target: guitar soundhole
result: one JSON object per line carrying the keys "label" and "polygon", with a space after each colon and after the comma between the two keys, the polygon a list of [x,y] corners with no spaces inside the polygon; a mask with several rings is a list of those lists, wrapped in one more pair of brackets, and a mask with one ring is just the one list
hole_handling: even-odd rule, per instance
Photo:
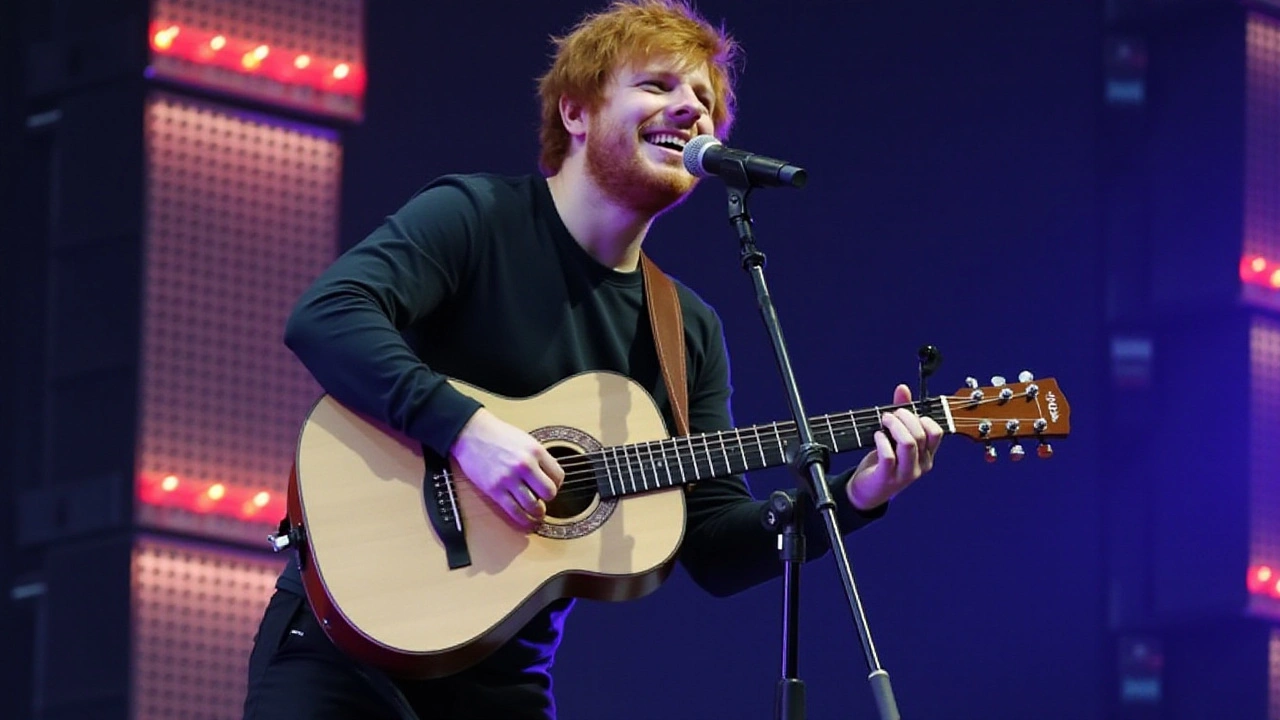
{"label": "guitar soundhole", "polygon": [[600,528],[612,515],[618,503],[616,498],[600,500],[597,490],[598,469],[591,455],[601,452],[602,446],[598,440],[575,428],[564,426],[549,426],[534,430],[530,433],[542,443],[564,468],[566,475],[559,492],[549,505],[547,516],[535,532],[544,537],[555,539],[572,539],[585,536]]}
{"label": "guitar soundhole", "polygon": [[561,446],[549,446],[548,450],[566,470],[566,480],[557,496],[548,504],[547,517],[553,519],[566,520],[581,517],[598,499],[593,479],[581,470],[590,461],[579,452],[572,448]]}

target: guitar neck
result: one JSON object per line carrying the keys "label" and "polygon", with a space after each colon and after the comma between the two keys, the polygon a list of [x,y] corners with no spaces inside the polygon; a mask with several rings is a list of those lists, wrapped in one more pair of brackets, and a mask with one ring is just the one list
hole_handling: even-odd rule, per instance
{"label": "guitar neck", "polygon": [[[787,450],[799,441],[795,421],[787,421],[716,432],[670,438],[665,440],[606,447],[592,454],[599,493],[604,498],[623,496],[681,485],[707,479],[784,465],[788,462]],[[874,443],[874,433],[881,428],[881,415],[907,406],[920,415],[931,417],[947,432],[955,431],[946,397],[938,397],[906,405],[877,407],[813,417],[808,420],[816,441],[836,453],[871,447]]]}

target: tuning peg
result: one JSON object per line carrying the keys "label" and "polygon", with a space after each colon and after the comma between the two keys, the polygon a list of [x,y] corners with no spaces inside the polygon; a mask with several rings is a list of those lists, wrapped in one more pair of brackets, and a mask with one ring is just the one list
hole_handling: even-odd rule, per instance
{"label": "tuning peg", "polygon": [[1006,385],[1006,379],[1002,376],[997,376],[991,377],[991,385],[997,387],[1001,387]]}
{"label": "tuning peg", "polygon": [[976,389],[979,387],[979,383],[976,378],[969,376],[971,377],[966,377],[965,382],[966,386],[972,389]]}
{"label": "tuning peg", "polygon": [[1015,442],[1010,449],[1010,457],[1011,461],[1016,462],[1021,461],[1025,456],[1025,450],[1020,443]]}
{"label": "tuning peg", "polygon": [[1018,377],[1018,381],[1022,383],[1027,383],[1032,381],[1035,379],[1034,374],[1027,370],[1024,370],[1019,373]]}
{"label": "tuning peg", "polygon": [[1040,459],[1049,459],[1053,454],[1052,446],[1047,442],[1041,442],[1037,449],[1037,454]]}
{"label": "tuning peg", "polygon": [[998,459],[997,449],[992,445],[987,443],[984,454],[986,462],[993,463]]}

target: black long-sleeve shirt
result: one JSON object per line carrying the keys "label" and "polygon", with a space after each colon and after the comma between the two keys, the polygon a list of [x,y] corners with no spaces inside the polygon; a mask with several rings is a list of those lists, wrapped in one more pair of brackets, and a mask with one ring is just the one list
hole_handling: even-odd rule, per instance
{"label": "black long-sleeve shirt", "polygon": [[[674,425],[645,306],[641,274],[617,272],[598,263],[576,243],[560,219],[544,178],[471,175],[441,177],[415,196],[359,244],[336,260],[300,299],[288,322],[285,341],[328,393],[351,408],[377,418],[444,457],[479,403],[449,385],[449,376],[508,397],[532,396],[566,377],[586,371],[607,370],[629,376],[649,391],[671,430]],[[780,569],[775,536],[760,525],[761,503],[753,499],[740,475],[699,482],[687,495],[687,528],[679,559],[696,583],[715,595],[729,595],[779,575]],[[719,318],[692,290],[677,282],[685,333],[691,433],[732,429],[730,370]],[[557,643],[566,601],[537,616],[514,642],[526,642],[531,664],[549,659]],[[842,529],[853,530],[884,512],[859,513],[842,492],[847,472],[830,479]],[[829,550],[821,520],[810,517],[808,553],[814,558]],[[301,594],[297,570],[290,563],[278,585]]]}

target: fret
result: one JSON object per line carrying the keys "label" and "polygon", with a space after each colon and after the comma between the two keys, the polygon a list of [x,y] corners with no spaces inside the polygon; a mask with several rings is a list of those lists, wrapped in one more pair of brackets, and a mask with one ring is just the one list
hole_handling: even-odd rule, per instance
{"label": "fret", "polygon": [[697,452],[693,445],[693,440],[692,436],[686,436],[686,441],[688,445],[690,457],[693,463],[693,472],[695,480],[701,480],[702,478],[697,462]]}
{"label": "fret", "polygon": [[750,464],[745,453],[745,443],[742,437],[741,431],[735,430],[734,432],[737,439],[737,443],[743,462],[743,468],[742,472],[746,472],[750,468]]}
{"label": "fret", "polygon": [[865,444],[868,446],[874,446],[874,434],[878,428],[877,424],[879,415],[874,413],[866,418],[855,423],[855,428],[867,432],[869,437]]}
{"label": "fret", "polygon": [[622,445],[622,459],[627,461],[627,472],[626,476],[622,481],[622,488],[626,489],[627,485],[626,480],[631,479],[631,492],[636,492],[636,475],[631,469],[631,459],[627,455],[627,445]]}
{"label": "fret", "polygon": [[839,452],[839,447],[835,431],[832,425],[831,416],[826,414],[825,418],[829,434],[831,438],[832,448],[833,452]]}
{"label": "fret", "polygon": [[655,445],[660,450],[660,443],[650,442],[646,442],[646,448],[648,453],[649,463],[649,467],[646,471],[646,478],[650,477],[647,473],[652,473],[651,477],[653,486],[657,488],[663,487],[659,473],[659,468],[660,456],[655,449]]}
{"label": "fret", "polygon": [[778,423],[774,423],[772,426],[774,430],[774,433],[778,443],[779,457],[781,464],[786,464],[786,458],[784,449],[785,445],[780,433],[780,428]]}
{"label": "fret", "polygon": [[645,442],[643,446],[639,445],[634,445],[637,457],[637,462],[636,466],[640,476],[641,487],[646,491],[650,489],[649,485],[648,476],[646,472],[645,462],[644,458],[648,452],[648,447],[649,443]]}
{"label": "fret", "polygon": [[710,477],[717,477],[718,475],[715,469],[713,456],[711,450],[708,435],[703,433],[702,438],[705,453],[707,457],[710,471]]}
{"label": "fret", "polygon": [[671,461],[667,454],[667,450],[664,442],[660,442],[659,445],[662,449],[662,462],[667,476],[668,486],[675,486],[676,483],[671,473]]}
{"label": "fret", "polygon": [[608,479],[610,492],[611,496],[616,496],[620,494],[614,480],[614,474],[609,465],[610,456],[616,456],[616,448],[610,447],[605,449],[604,459],[604,469],[606,478]]}
{"label": "fret", "polygon": [[646,491],[650,489],[645,463],[647,442],[644,445],[638,444],[633,445],[634,450],[636,457],[635,467],[641,489]]}
{"label": "fret", "polygon": [[625,458],[625,445],[620,445],[612,447],[612,452],[620,489],[620,494],[624,496],[629,493],[628,489],[626,469],[624,464]]}
{"label": "fret", "polygon": [[724,435],[723,431],[717,431],[717,437],[720,443],[721,450],[724,457],[726,468],[726,474],[731,474],[733,473],[728,452],[727,444],[723,436]]}
{"label": "fret", "polygon": [[[653,442],[646,442],[645,445],[646,451],[649,455],[651,469],[653,473],[653,481],[655,487],[661,487],[661,484],[658,473],[658,462],[657,455],[653,450]],[[645,486],[648,490],[648,482],[646,477],[646,482]]]}
{"label": "fret", "polygon": [[675,461],[680,474],[680,480],[681,484],[686,484],[688,481],[684,467],[684,463],[679,454],[679,439],[675,438],[672,442],[672,449],[674,453]]}

